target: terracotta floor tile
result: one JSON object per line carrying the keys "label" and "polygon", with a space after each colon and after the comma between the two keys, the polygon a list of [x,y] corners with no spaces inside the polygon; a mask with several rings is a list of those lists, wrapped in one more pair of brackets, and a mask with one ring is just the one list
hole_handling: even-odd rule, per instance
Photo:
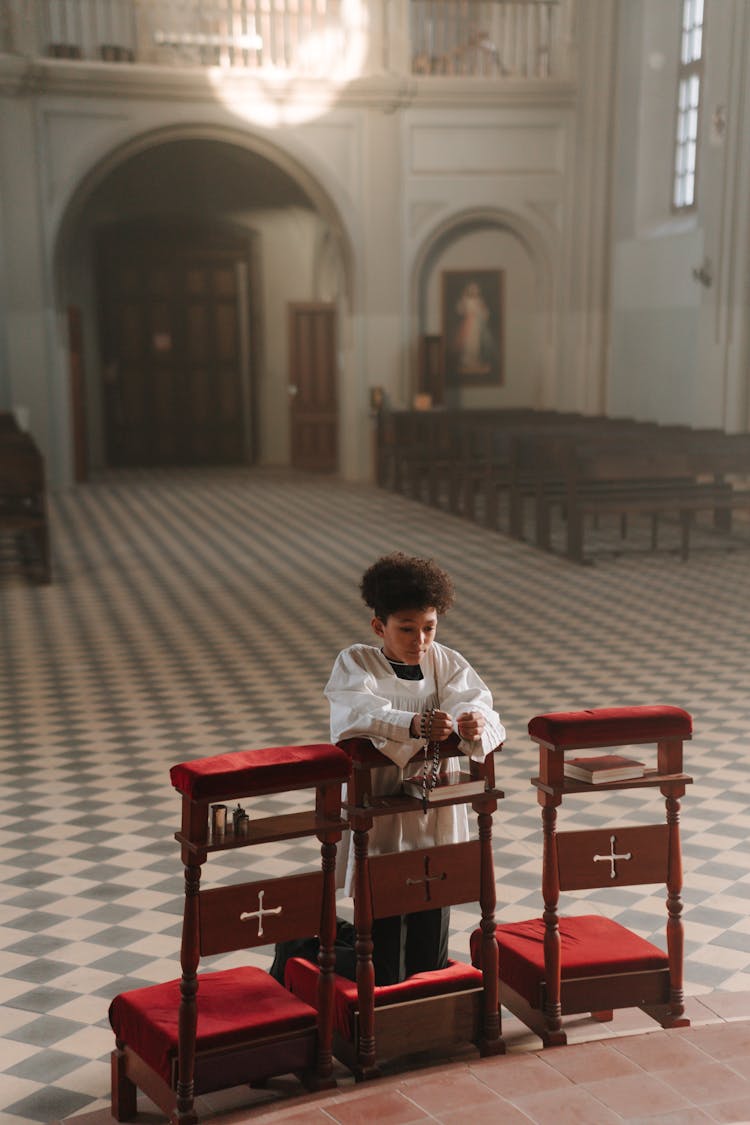
{"label": "terracotta floor tile", "polygon": [[723,1019],[750,1019],[750,992],[739,992],[715,991],[701,998],[701,1002],[713,1012]]}
{"label": "terracotta floor tile", "polygon": [[689,1102],[676,1090],[656,1077],[645,1073],[605,1079],[585,1084],[587,1091],[614,1112],[624,1117],[661,1113],[665,1114],[672,1113],[675,1109],[690,1108]]}
{"label": "terracotta floor tile", "polygon": [[642,1036],[625,1036],[614,1041],[612,1046],[618,1051],[650,1073],[664,1069],[674,1069],[680,1066],[705,1062],[705,1054],[698,1047],[676,1035],[669,1035],[665,1033],[654,1033]]}
{"label": "terracotta floor tile", "polygon": [[[706,1023],[711,1023],[716,1021],[716,1013],[713,1011],[708,1002],[715,993],[708,993],[708,994],[697,996],[687,996],[685,999],[685,1014],[691,1022],[691,1026],[695,1027],[700,1026]],[[672,1029],[677,1033],[688,1029]]]}
{"label": "terracotta floor tile", "polygon": [[496,1104],[499,1096],[473,1074],[463,1071],[457,1075],[453,1072],[445,1073],[439,1076],[418,1076],[405,1082],[401,1088],[401,1093],[431,1113],[446,1112],[462,1108],[467,1110],[477,1106]]}
{"label": "terracotta floor tile", "polygon": [[280,1125],[331,1125],[331,1117],[322,1107],[310,1105],[293,1111],[286,1111],[282,1110],[272,1111],[267,1110],[263,1115],[243,1115],[239,1113],[218,1118],[222,1125],[265,1125],[270,1122]]}
{"label": "terracotta floor tile", "polygon": [[746,1125],[750,1120],[750,1099],[740,1099],[716,1103],[705,1108],[712,1120],[727,1125]]}
{"label": "terracotta floor tile", "polygon": [[686,1039],[716,1059],[725,1060],[734,1056],[746,1056],[750,1051],[750,1021],[714,1024],[706,1027],[685,1029],[683,1033]]}
{"label": "terracotta floor tile", "polygon": [[412,1101],[397,1091],[390,1090],[381,1092],[374,1092],[368,1097],[339,1101],[334,1104],[327,1104],[325,1108],[332,1120],[342,1125],[409,1125],[413,1122],[421,1122],[430,1120],[430,1115]]}
{"label": "terracotta floor tile", "polygon": [[744,1056],[734,1056],[730,1059],[726,1060],[725,1063],[730,1069],[750,1082],[750,1055]]}
{"label": "terracotta floor tile", "polygon": [[[470,1125],[531,1125],[529,1116],[503,1099],[499,1099],[494,1104],[478,1107],[472,1107],[470,1114]],[[467,1112],[461,1108],[444,1114],[440,1113],[434,1116],[442,1125],[467,1125]],[[379,1125],[378,1121],[372,1125]]]}
{"label": "terracotta floor tile", "polygon": [[648,1015],[636,1007],[615,1010],[611,1021],[597,1023],[602,1031],[617,1035],[629,1032],[635,1032],[648,1033],[659,1029],[659,1025]]}
{"label": "terracotta floor tile", "polygon": [[531,1094],[523,1098],[513,1099],[517,1106],[537,1125],[620,1125],[622,1119],[590,1094],[587,1090],[580,1087],[573,1087],[562,1099],[559,1092],[554,1090]]}
{"label": "terracotta floor tile", "polygon": [[722,1099],[747,1098],[750,1105],[750,1082],[736,1073],[728,1067],[716,1061],[708,1061],[698,1065],[693,1064],[672,1070],[661,1071],[659,1077],[695,1105],[703,1105],[717,1102]]}
{"label": "terracotta floor tile", "polygon": [[627,1118],[627,1125],[713,1125],[714,1119],[707,1114],[704,1110],[695,1108],[677,1110],[675,1113],[651,1115],[641,1117]]}
{"label": "terracotta floor tile", "polygon": [[571,1081],[546,1062],[544,1056],[533,1054],[525,1056],[509,1056],[488,1060],[482,1060],[470,1069],[479,1080],[506,1098],[532,1091],[537,1092],[550,1089],[570,1089]]}
{"label": "terracotta floor tile", "polygon": [[591,1082],[599,1079],[637,1073],[639,1068],[609,1043],[597,1042],[549,1049],[544,1054],[545,1061],[573,1082]]}

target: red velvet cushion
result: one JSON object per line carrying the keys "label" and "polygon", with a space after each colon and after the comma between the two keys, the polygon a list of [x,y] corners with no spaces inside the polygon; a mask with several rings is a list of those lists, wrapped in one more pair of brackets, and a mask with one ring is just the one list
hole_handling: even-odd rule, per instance
{"label": "red velvet cushion", "polygon": [[[435,995],[463,991],[482,986],[482,973],[466,964],[450,961],[445,969],[415,974],[404,981],[394,985],[375,987],[374,992],[374,1004],[378,1007]],[[334,978],[334,1025],[342,1036],[350,1042],[353,1038],[354,1015],[358,1006],[357,983],[337,975]],[[285,981],[287,988],[313,1007],[317,1002],[317,991],[320,972],[318,966],[299,958],[292,958],[287,963],[285,970]]]}
{"label": "red velvet cushion", "polygon": [[[197,1051],[244,1043],[272,1034],[315,1027],[317,1017],[315,1010],[291,994],[263,970],[250,966],[198,975]],[[173,1059],[177,1053],[180,980],[118,994],[110,1006],[109,1018],[117,1038],[132,1049],[171,1085]]]}
{"label": "red velvet cushion", "polygon": [[633,744],[645,742],[656,742],[670,738],[688,739],[692,733],[692,717],[688,712],[673,706],[639,706],[635,707],[606,708],[565,713],[550,713],[534,717],[528,724],[528,732],[532,739],[561,749]]}
{"label": "red velvet cushion", "polygon": [[278,747],[231,752],[177,764],[170,769],[170,777],[174,787],[194,801],[226,799],[258,793],[276,792],[313,786],[326,781],[346,781],[350,772],[350,761],[345,753],[331,744]]}
{"label": "red velvet cushion", "polygon": [[[583,978],[616,972],[629,972],[668,968],[668,956],[657,947],[616,922],[596,915],[558,919],[561,941],[561,979]],[[495,934],[499,953],[499,978],[519,993],[534,1007],[539,1005],[540,985],[545,979],[543,939],[545,926],[542,918],[514,923],[497,925]],[[478,928],[471,936],[471,955],[474,966],[481,966],[481,932]]]}

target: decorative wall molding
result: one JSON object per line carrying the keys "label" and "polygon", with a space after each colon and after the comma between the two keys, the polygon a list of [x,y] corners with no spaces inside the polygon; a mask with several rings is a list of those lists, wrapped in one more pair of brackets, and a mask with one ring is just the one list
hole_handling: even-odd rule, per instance
{"label": "decorative wall molding", "polygon": [[438,78],[414,79],[382,74],[364,77],[344,83],[322,79],[263,76],[215,67],[163,67],[133,63],[115,63],[80,60],[2,56],[0,60],[0,90],[16,94],[94,97],[116,96],[137,99],[214,100],[218,98],[257,97],[319,101],[323,97],[338,104],[375,108],[389,113],[416,104],[421,108],[465,106],[469,108],[534,107],[549,105],[573,105],[577,86],[571,81],[505,79],[501,80]]}

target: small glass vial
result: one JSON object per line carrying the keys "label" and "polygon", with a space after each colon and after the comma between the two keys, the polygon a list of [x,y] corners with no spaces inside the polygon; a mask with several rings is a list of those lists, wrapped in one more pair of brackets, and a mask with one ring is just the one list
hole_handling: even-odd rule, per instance
{"label": "small glass vial", "polygon": [[214,840],[223,839],[226,833],[227,815],[227,807],[223,804],[216,804],[211,807],[211,826],[212,836]]}

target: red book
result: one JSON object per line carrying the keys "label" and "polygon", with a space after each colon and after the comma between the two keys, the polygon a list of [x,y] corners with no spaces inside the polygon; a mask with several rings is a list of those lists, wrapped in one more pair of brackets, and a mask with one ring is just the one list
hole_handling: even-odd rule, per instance
{"label": "red book", "polygon": [[564,762],[564,775],[569,778],[594,784],[622,780],[627,780],[642,777],[645,773],[645,763],[615,754],[590,757],[569,759]]}

